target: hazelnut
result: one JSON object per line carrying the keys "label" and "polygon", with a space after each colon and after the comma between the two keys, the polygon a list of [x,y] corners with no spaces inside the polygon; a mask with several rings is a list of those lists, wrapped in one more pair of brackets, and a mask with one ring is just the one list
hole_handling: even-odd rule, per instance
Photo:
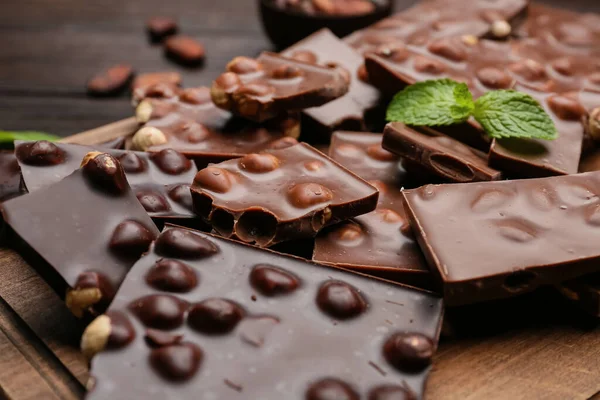
{"label": "hazelnut", "polygon": [[148,122],[151,118],[153,109],[151,102],[148,100],[142,100],[136,108],[136,118],[137,122],[141,124],[144,123]]}
{"label": "hazelnut", "polygon": [[111,331],[111,319],[106,315],[101,315],[91,322],[87,327],[83,333],[80,346],[83,354],[90,361],[94,356],[105,348],[109,339]]}
{"label": "hazelnut", "polygon": [[589,114],[587,128],[589,134],[595,141],[600,141],[600,107],[595,107]]}
{"label": "hazelnut", "polygon": [[92,306],[100,301],[102,297],[102,294],[99,288],[84,288],[82,289],[73,289],[67,291],[65,302],[67,307],[76,317],[81,318],[84,314],[85,311],[89,310]]}
{"label": "hazelnut", "polygon": [[132,145],[133,149],[138,150],[145,151],[149,148],[153,146],[161,145],[167,143],[167,139],[162,131],[154,127],[143,127],[135,133],[132,139]]}
{"label": "hazelnut", "polygon": [[511,33],[512,29],[510,25],[507,21],[501,20],[495,20],[491,25],[491,34],[496,38],[503,38],[508,37]]}
{"label": "hazelnut", "polygon": [[102,152],[94,151],[87,153],[82,160],[80,167],[82,167],[99,155],[103,154]]}
{"label": "hazelnut", "polygon": [[466,45],[471,46],[473,46],[477,44],[479,40],[476,36],[472,35],[463,35],[461,38],[462,42]]}

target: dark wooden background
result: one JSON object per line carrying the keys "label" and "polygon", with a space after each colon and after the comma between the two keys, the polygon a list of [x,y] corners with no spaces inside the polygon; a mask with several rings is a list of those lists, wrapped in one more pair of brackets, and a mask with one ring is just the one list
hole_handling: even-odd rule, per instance
{"label": "dark wooden background", "polygon": [[[140,72],[175,70],[182,72],[186,86],[209,84],[231,58],[238,55],[253,55],[271,47],[261,29],[255,0],[0,0],[0,129],[41,130],[65,136],[100,126],[132,115],[128,97],[93,99],[85,95],[85,82],[94,72],[116,63],[130,63]],[[432,399],[511,399],[597,399],[600,392],[600,328],[575,310],[554,292],[549,290],[517,300],[448,311],[449,331],[442,339],[428,386],[428,397]],[[4,391],[14,399],[49,399],[80,398],[87,375],[86,366],[76,348],[78,331],[72,329],[75,323],[58,298],[32,269],[14,252],[0,249],[0,399]],[[183,32],[203,41],[207,49],[207,62],[201,69],[184,69],[164,59],[160,46],[149,45],[144,30],[144,20],[153,15],[169,15],[178,18]],[[545,0],[550,4],[581,10],[600,12],[600,0]],[[417,0],[399,0],[397,10]]]}

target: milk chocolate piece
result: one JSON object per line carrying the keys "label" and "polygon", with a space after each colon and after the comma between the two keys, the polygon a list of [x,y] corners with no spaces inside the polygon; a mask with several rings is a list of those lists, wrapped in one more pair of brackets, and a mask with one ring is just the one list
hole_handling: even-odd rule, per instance
{"label": "milk chocolate piece", "polygon": [[600,33],[597,28],[600,23],[600,17],[594,13],[580,13],[560,8],[556,8],[536,2],[531,4],[529,17],[517,31],[517,35],[525,37],[541,38],[547,40],[559,50],[574,53],[593,50],[598,54],[598,47],[600,43]]}
{"label": "milk chocolate piece", "polygon": [[21,173],[19,165],[13,151],[0,151],[0,202],[3,202],[26,193],[21,184]]}
{"label": "milk chocolate piece", "polygon": [[198,172],[191,188],[195,211],[213,226],[218,233],[226,237],[235,236],[245,242],[255,243],[263,248],[287,240],[312,237],[324,227],[375,210],[378,196],[377,189],[340,166],[318,151],[306,144],[301,143],[284,149],[246,155],[242,158],[210,166]]}
{"label": "milk chocolate piece", "polygon": [[226,72],[217,78],[213,83],[211,90],[212,99],[217,106],[248,119],[260,122],[277,116],[289,111],[297,111],[308,108],[317,107],[343,96],[348,92],[349,82],[346,76],[337,69],[324,67],[308,64],[267,52],[263,52],[257,59],[245,57],[237,57],[228,63]]}
{"label": "milk chocolate piece", "polygon": [[[358,399],[394,393],[409,398],[422,398],[426,379],[437,344],[442,314],[442,301],[428,293],[294,258],[206,234],[168,226],[149,253],[134,266],[113,302],[107,315],[99,317],[84,333],[82,343],[86,354],[106,348],[93,359],[91,373],[97,382],[86,399],[133,399],[195,398],[200,394],[221,399]],[[146,280],[166,258],[165,248],[172,249],[168,257],[173,262],[185,263],[197,275],[198,283],[187,291],[158,291]],[[191,236],[195,237],[196,246],[209,250],[194,258],[178,256],[178,237]],[[125,332],[117,342],[113,335],[115,331]],[[167,241],[162,238],[171,231]]]}
{"label": "milk chocolate piece", "polygon": [[420,250],[416,244],[405,216],[401,199],[400,190],[408,181],[406,174],[399,164],[399,158],[381,147],[383,135],[379,134],[353,132],[334,132],[329,152],[330,157],[362,178],[367,180],[379,190],[378,208],[370,213],[350,219],[325,229],[317,235],[312,257],[314,261],[349,269],[420,287],[430,287],[430,275]]}
{"label": "milk chocolate piece", "polygon": [[180,74],[176,72],[170,72],[165,72],[147,73],[137,75],[132,84],[132,102],[135,106],[143,99],[149,97],[171,97],[177,94],[182,82],[182,78]]}
{"label": "milk chocolate piece", "polygon": [[[97,147],[60,143],[15,141],[16,153],[21,167],[25,188],[31,193],[59,182],[80,167],[81,161],[89,152],[96,151],[105,152],[112,155],[121,163],[133,192],[137,195],[138,199],[151,217],[161,219],[179,219],[196,217],[192,210],[191,197],[189,190],[190,184],[197,171],[196,166],[181,154],[171,149],[167,149],[154,153],[137,152],[122,150],[104,149]],[[28,156],[32,148],[41,145],[49,146],[49,150],[34,163]],[[44,163],[40,160],[47,158],[53,154],[60,154],[60,161],[52,164]]]}
{"label": "milk chocolate piece", "polygon": [[577,172],[581,153],[583,138],[583,128],[581,122],[585,112],[577,98],[564,94],[538,92],[519,86],[519,90],[529,94],[538,101],[553,121],[558,131],[558,138],[552,141],[542,140],[511,138],[493,140],[489,155],[489,166],[508,172],[517,177],[541,177],[555,175],[573,174]]}
{"label": "milk chocolate piece", "polygon": [[379,104],[380,96],[376,89],[360,80],[357,75],[359,67],[363,64],[363,57],[353,49],[339,39],[328,28],[317,32],[282,52],[283,56],[306,62],[316,63],[320,65],[340,68],[345,73],[349,74],[350,84],[348,94],[319,107],[306,109],[303,113],[319,131],[329,134],[336,130],[346,130],[363,131],[368,130],[374,121],[367,121],[368,116],[374,113]]}
{"label": "milk chocolate piece", "polygon": [[37,265],[40,273],[66,302],[67,306],[79,318],[86,312],[102,312],[108,305],[129,269],[148,248],[151,241],[157,237],[158,230],[140,204],[128,184],[122,167],[117,159],[105,153],[101,153],[88,159],[86,164],[59,182],[2,204],[2,213],[5,220],[23,242],[15,241],[21,245],[21,254],[27,258],[36,256],[47,263]]}
{"label": "milk chocolate piece", "polygon": [[600,237],[599,221],[600,209],[600,172],[524,180],[438,185],[428,185],[418,189],[403,192],[408,218],[431,269],[442,284],[446,305],[456,305],[512,296],[530,291],[541,285],[554,284],[599,270],[600,251],[595,244]]}
{"label": "milk chocolate piece", "polygon": [[466,2],[462,0],[436,0],[423,2],[383,20],[367,28],[348,36],[344,40],[362,53],[374,50],[381,45],[408,44],[420,45],[432,40],[446,38],[450,36],[466,36],[473,38],[489,37],[495,39],[504,39],[512,34],[515,29],[520,26],[527,14],[528,0],[503,0],[499,1],[477,0]]}
{"label": "milk chocolate piece", "polygon": [[146,27],[151,41],[155,43],[160,42],[167,37],[173,35],[177,33],[179,28],[175,19],[168,17],[160,16],[156,16],[149,19],[146,23]]}
{"label": "milk chocolate piece", "polygon": [[498,180],[502,178],[501,172],[492,168],[487,165],[487,155],[458,141],[429,128],[422,128],[418,131],[398,122],[387,124],[384,132],[383,141],[383,147],[387,150],[421,165],[432,173],[441,177],[450,182],[469,182]]}
{"label": "milk chocolate piece", "polygon": [[269,148],[280,148],[297,143],[296,139],[300,133],[300,123],[298,115],[288,115],[269,120],[262,124],[254,123],[238,117],[233,117],[231,113],[216,107],[210,97],[210,90],[205,87],[181,89],[175,97],[162,99],[148,98],[138,105],[136,113],[138,121],[144,124],[133,137],[138,139],[145,136],[151,137],[158,130],[164,140],[155,142],[143,140],[134,140],[134,145],[142,144],[140,150],[154,152],[169,148],[175,149],[195,161],[200,167],[234,158],[238,158],[250,153],[262,151]]}

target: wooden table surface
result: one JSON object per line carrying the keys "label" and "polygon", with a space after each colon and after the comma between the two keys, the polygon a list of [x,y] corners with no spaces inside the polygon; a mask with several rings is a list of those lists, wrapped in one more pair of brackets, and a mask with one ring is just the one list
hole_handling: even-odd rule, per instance
{"label": "wooden table surface", "polygon": [[[254,55],[270,46],[261,30],[255,2],[251,0],[5,0],[0,3],[0,129],[41,130],[66,136],[132,116],[128,98],[92,99],[85,96],[85,80],[101,68],[117,63],[131,63],[138,72],[177,70],[183,74],[185,85],[209,84],[228,60],[238,55]],[[447,311],[448,333],[443,336],[428,385],[428,399],[581,399],[600,398],[600,328],[550,289],[515,300]],[[66,310],[58,297],[16,253],[3,249],[0,253],[0,394],[12,399],[76,399],[82,397],[88,372],[84,361],[76,348],[81,326]],[[202,40],[207,48],[207,63],[200,69],[181,68],[165,60],[159,47],[149,45],[143,29],[144,22],[150,15],[171,15],[178,18],[183,31]],[[573,9],[600,12],[600,0],[546,0],[548,4],[568,6]],[[415,1],[397,1],[399,9]]]}

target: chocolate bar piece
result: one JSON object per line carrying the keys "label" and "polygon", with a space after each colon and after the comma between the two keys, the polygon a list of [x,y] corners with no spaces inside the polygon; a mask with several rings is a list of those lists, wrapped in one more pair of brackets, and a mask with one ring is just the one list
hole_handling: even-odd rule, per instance
{"label": "chocolate bar piece", "polygon": [[443,308],[441,300],[431,294],[341,270],[322,266],[210,235],[169,226],[158,238],[147,255],[134,266],[107,313],[90,324],[82,337],[82,349],[89,357],[105,348],[93,358],[91,371],[95,384],[86,399],[145,399],[186,398],[241,399],[360,399],[423,398],[424,385],[437,344]]}
{"label": "chocolate bar piece", "polygon": [[235,117],[230,113],[215,106],[210,97],[210,90],[204,86],[197,88],[189,88],[175,92],[171,97],[145,99],[137,106],[136,115],[139,122],[144,124],[133,137],[133,145],[135,149],[155,152],[169,148],[174,149],[195,161],[200,166],[216,163],[271,148],[279,148],[295,144],[300,132],[300,123],[298,115],[288,115],[272,119],[260,124]]}
{"label": "chocolate bar piece", "polygon": [[358,271],[415,286],[430,287],[430,275],[420,250],[415,242],[405,217],[401,199],[400,190],[408,180],[398,157],[382,148],[382,134],[340,131],[333,134],[329,152],[330,157],[362,178],[367,180],[379,190],[377,210],[340,223],[323,230],[316,237],[312,259],[318,262]]}
{"label": "chocolate bar piece", "polygon": [[248,119],[260,122],[277,116],[290,111],[297,111],[313,107],[317,107],[336,99],[346,94],[350,83],[349,77],[342,73],[338,69],[323,67],[296,61],[273,53],[264,52],[256,59],[245,57],[237,57],[227,64],[227,71],[216,79],[213,84],[211,90],[212,99],[217,106]]}
{"label": "chocolate bar piece", "polygon": [[600,274],[591,274],[559,284],[557,287],[564,296],[575,304],[586,313],[597,318],[600,318]]}
{"label": "chocolate bar piece", "polygon": [[87,311],[100,312],[106,309],[128,271],[158,235],[158,230],[140,204],[127,182],[123,168],[116,158],[104,153],[97,155],[92,153],[84,161],[84,166],[59,182],[2,204],[2,212],[4,219],[23,242],[21,252],[23,256],[40,258],[49,265],[40,264],[38,270],[60,296],[65,296],[66,306],[79,318]]}
{"label": "chocolate bar piece", "polygon": [[451,182],[466,182],[498,180],[502,178],[501,172],[487,166],[487,155],[458,141],[429,128],[422,128],[418,131],[403,124],[395,122],[387,125],[384,131],[383,142],[383,147],[395,154],[419,164],[431,172]]}
{"label": "chocolate bar piece", "polygon": [[532,290],[541,285],[558,283],[586,274],[599,271],[600,250],[596,244],[600,237],[600,172],[524,180],[438,185],[428,185],[418,189],[403,192],[408,218],[431,269],[436,275],[443,287],[444,298],[447,305],[456,305],[512,296]]}
{"label": "chocolate bar piece", "polygon": [[325,132],[329,134],[336,130],[344,130],[365,131],[369,128],[366,118],[375,111],[379,104],[380,96],[377,90],[359,79],[357,73],[363,62],[363,57],[327,29],[323,29],[282,52],[283,56],[303,61],[336,68],[349,76],[350,82],[348,94],[319,107],[306,109],[303,113],[309,118],[320,132]]}
{"label": "chocolate bar piece", "polygon": [[382,45],[388,46],[398,44],[422,44],[430,40],[458,36],[467,35],[475,38],[486,37],[497,39],[503,39],[511,35],[515,29],[520,26],[527,14],[528,0],[503,0],[499,1],[477,0],[466,2],[462,0],[437,0],[421,2],[407,10],[400,12],[365,29],[358,31],[344,39],[349,44],[362,53],[372,51]]}
{"label": "chocolate bar piece", "polygon": [[21,195],[25,193],[21,184],[21,173],[19,165],[13,151],[0,151],[0,203]]}
{"label": "chocolate bar piece", "polygon": [[195,165],[181,154],[171,149],[166,149],[156,153],[137,152],[122,150],[116,150],[62,143],[15,141],[15,150],[22,172],[24,185],[30,193],[57,183],[77,169],[86,154],[93,151],[102,151],[110,154],[120,161],[132,190],[148,213],[152,218],[167,219],[194,218],[189,187],[197,171]]}
{"label": "chocolate bar piece", "polygon": [[597,28],[600,24],[600,17],[595,13],[580,13],[560,8],[556,8],[535,2],[530,5],[529,17],[517,31],[517,35],[523,37],[530,37],[546,39],[558,49],[565,51],[574,53],[593,50],[598,53],[600,42],[600,33]]}
{"label": "chocolate bar piece", "polygon": [[165,93],[174,93],[181,87],[182,77],[179,73],[166,71],[168,72],[161,72],[140,74],[136,76],[132,83],[132,102],[135,107],[142,99],[149,97],[163,97]]}
{"label": "chocolate bar piece", "polygon": [[528,89],[524,87],[518,87],[519,90],[529,94],[538,101],[553,121],[559,134],[557,139],[551,141],[513,138],[503,139],[495,139],[492,143],[489,154],[489,166],[508,172],[519,177],[541,177],[555,175],[573,174],[577,172],[581,153],[583,138],[583,129],[581,121],[586,111],[576,98],[566,94],[546,93]]}
{"label": "chocolate bar piece", "polygon": [[315,236],[323,227],[375,210],[378,196],[377,189],[340,166],[318,151],[306,144],[301,143],[288,148],[247,155],[242,158],[210,166],[198,172],[191,187],[195,212],[207,220],[220,235],[227,237],[235,236],[244,242],[252,242],[265,247],[283,241]]}

